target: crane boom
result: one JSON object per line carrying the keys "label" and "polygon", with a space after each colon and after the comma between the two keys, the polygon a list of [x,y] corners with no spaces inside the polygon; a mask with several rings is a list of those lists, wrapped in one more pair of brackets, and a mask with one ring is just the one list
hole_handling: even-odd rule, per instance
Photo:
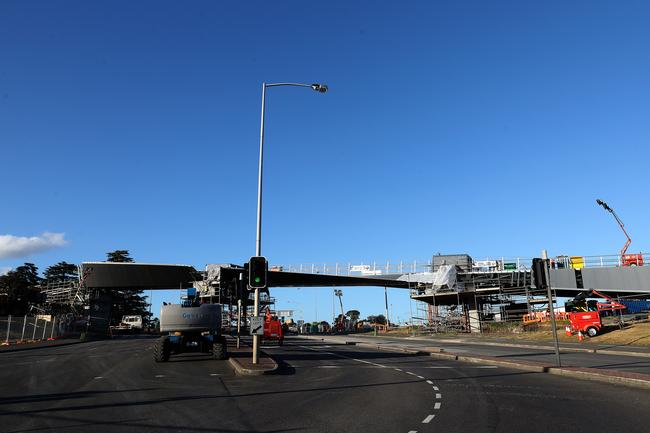
{"label": "crane boom", "polygon": [[627,238],[626,242],[621,250],[621,256],[625,255],[628,248],[632,241],[630,237],[626,231],[623,223],[614,210],[610,207],[603,201],[597,198],[597,204],[601,206],[606,210],[612,214],[623,232]]}

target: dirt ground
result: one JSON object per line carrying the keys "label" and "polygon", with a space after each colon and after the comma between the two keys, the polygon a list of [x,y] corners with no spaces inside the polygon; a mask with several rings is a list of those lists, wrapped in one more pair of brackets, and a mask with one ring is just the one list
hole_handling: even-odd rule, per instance
{"label": "dirt ground", "polygon": [[[605,328],[605,332],[592,338],[585,337],[585,343],[623,345],[650,346],[650,320],[649,320],[626,325],[622,330],[614,326]],[[520,325],[503,329],[491,330],[482,334],[473,334],[472,337],[476,337],[489,339],[492,338],[517,340],[552,341],[553,337],[549,322],[526,327]],[[567,342],[578,342],[577,336],[565,336],[564,329],[568,322],[561,321],[557,323],[558,329],[558,337],[560,341]],[[408,330],[390,332],[391,335],[398,336],[405,336],[409,335]],[[438,334],[444,336],[448,334]]]}
{"label": "dirt ground", "polygon": [[[614,326],[605,328],[603,333],[592,338],[585,338],[585,342],[597,344],[634,345],[645,346],[650,346],[650,321],[644,321],[626,325],[622,330]],[[504,338],[516,340],[535,340],[539,341],[552,340],[552,332],[549,324],[545,323],[537,326],[537,329],[517,332],[496,332],[483,334],[483,336],[490,338]],[[558,336],[560,341],[573,342],[578,342],[577,336],[566,336],[564,332],[565,322],[558,322]]]}

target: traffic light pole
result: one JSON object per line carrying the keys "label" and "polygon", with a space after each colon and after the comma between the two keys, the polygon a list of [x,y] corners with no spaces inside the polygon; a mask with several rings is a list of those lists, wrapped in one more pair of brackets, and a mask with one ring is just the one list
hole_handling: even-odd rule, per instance
{"label": "traffic light pole", "polygon": [[560,352],[557,329],[556,324],[555,312],[553,306],[552,289],[551,287],[548,256],[546,250],[542,250],[542,258],[544,261],[544,271],[547,284],[546,285],[547,295],[549,308],[550,318],[554,341],[555,354],[556,354],[557,367],[561,367],[561,359]]}
{"label": "traffic light pole", "polygon": [[[262,215],[263,159],[264,141],[265,101],[265,95],[267,87],[289,86],[298,87],[310,88],[315,91],[321,93],[326,93],[328,89],[327,85],[317,83],[313,84],[291,83],[262,83],[262,101],[260,125],[260,144],[259,155],[258,178],[257,215],[256,240],[256,256],[261,256],[261,237]],[[259,335],[253,335],[253,364],[258,364],[259,340]],[[254,293],[254,316],[259,317],[259,300],[260,292],[259,287],[256,287]]]}
{"label": "traffic light pole", "polygon": [[[262,102],[260,128],[260,143],[259,154],[258,177],[257,215],[256,236],[256,256],[261,256],[261,236],[262,214],[263,161],[264,135],[265,103],[266,83],[262,83]],[[253,335],[253,364],[258,364],[259,344],[259,335]],[[259,301],[260,293],[259,288],[255,288],[254,293],[254,311],[253,316],[258,317],[259,315]]]}

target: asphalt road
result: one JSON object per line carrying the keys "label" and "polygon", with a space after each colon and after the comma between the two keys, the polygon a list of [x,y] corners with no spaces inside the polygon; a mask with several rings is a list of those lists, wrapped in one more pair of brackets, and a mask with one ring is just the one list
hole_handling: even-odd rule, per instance
{"label": "asphalt road", "polygon": [[179,355],[166,364],[154,364],[149,339],[125,339],[4,353],[0,353],[0,431],[7,433],[51,431],[58,432],[237,432],[460,432],[471,433],[494,432],[648,432],[650,424],[650,391],[501,368],[433,359],[427,356],[392,353],[288,337],[285,346],[268,349],[282,364],[278,374],[254,377],[236,377],[227,362],[213,360],[205,354]]}

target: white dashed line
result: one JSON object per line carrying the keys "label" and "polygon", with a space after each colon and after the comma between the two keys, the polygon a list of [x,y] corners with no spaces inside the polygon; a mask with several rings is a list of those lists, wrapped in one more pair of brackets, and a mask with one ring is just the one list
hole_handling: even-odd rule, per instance
{"label": "white dashed line", "polygon": [[210,376],[219,376],[220,374],[215,373],[211,373]]}
{"label": "white dashed line", "polygon": [[402,370],[398,368],[394,368],[394,370],[399,371],[401,372]]}
{"label": "white dashed line", "polygon": [[436,416],[432,414],[430,415],[429,415],[421,422],[424,423],[428,423]]}
{"label": "white dashed line", "polygon": [[163,378],[166,376],[164,375],[156,375],[153,377],[158,378]]}
{"label": "white dashed line", "polygon": [[439,391],[439,388],[437,386],[433,386],[433,388],[435,391]]}
{"label": "white dashed line", "polygon": [[436,394],[435,398],[437,399],[441,399],[442,397],[441,393],[436,393]]}
{"label": "white dashed line", "polygon": [[407,374],[415,376],[415,373],[410,372],[406,372],[406,374]]}
{"label": "white dashed line", "polygon": [[412,430],[407,433],[419,433],[416,431]]}
{"label": "white dashed line", "polygon": [[103,376],[97,376],[92,379],[103,379]]}
{"label": "white dashed line", "polygon": [[434,406],[435,411],[436,410],[440,409],[441,405],[441,403],[440,402],[436,402]]}
{"label": "white dashed line", "polygon": [[420,375],[416,376],[420,379],[424,380],[424,377],[422,376],[418,376]]}
{"label": "white dashed line", "polygon": [[431,385],[433,385],[433,382],[431,380],[427,380],[426,382]]}

